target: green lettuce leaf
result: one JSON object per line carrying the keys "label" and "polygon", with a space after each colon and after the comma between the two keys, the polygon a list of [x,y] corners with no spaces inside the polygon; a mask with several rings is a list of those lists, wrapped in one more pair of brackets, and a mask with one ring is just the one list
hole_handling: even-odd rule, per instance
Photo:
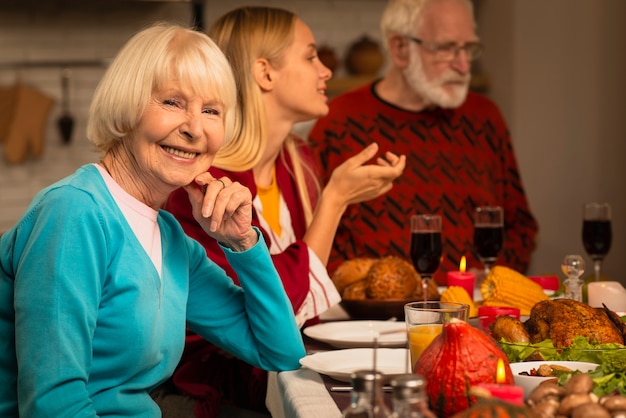
{"label": "green lettuce leaf", "polygon": [[[626,347],[619,344],[595,344],[585,337],[576,337],[568,348],[555,348],[551,340],[545,340],[535,344],[525,343],[509,343],[504,340],[500,341],[500,345],[510,362],[519,362],[527,360],[542,360],[536,356],[539,354],[546,361],[579,361],[595,363],[599,365],[595,370],[588,372],[594,383],[593,392],[599,396],[615,393],[626,395]],[[572,373],[559,374],[558,381],[560,385],[564,385],[572,375],[581,373],[577,371]]]}

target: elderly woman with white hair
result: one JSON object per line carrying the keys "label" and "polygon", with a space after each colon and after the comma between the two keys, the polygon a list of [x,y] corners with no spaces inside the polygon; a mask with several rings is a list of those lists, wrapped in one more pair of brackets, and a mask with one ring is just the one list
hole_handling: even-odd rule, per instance
{"label": "elderly woman with white hair", "polygon": [[[268,370],[296,369],[305,350],[293,312],[258,228],[251,226],[252,203],[250,190],[226,177],[215,178],[207,172],[216,153],[232,133],[237,88],[226,58],[205,34],[175,25],[155,24],[132,37],[115,58],[95,92],[88,123],[88,137],[103,154],[99,163],[90,164],[39,192],[16,225],[0,237],[0,388],[0,416],[116,416],[155,417],[161,414],[148,392],[171,375],[182,354],[186,326],[206,339],[250,363]],[[172,215],[160,209],[174,189],[185,186],[197,220],[208,235],[217,240],[240,281],[240,288],[208,257],[200,244],[187,236]]]}

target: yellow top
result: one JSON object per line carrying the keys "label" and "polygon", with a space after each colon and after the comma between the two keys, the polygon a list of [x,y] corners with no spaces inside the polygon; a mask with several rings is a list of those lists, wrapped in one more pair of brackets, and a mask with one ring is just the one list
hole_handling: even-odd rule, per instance
{"label": "yellow top", "polygon": [[257,193],[260,199],[262,207],[262,215],[265,220],[273,231],[280,237],[282,230],[280,224],[280,192],[276,180],[275,168],[272,172],[272,180],[270,186],[264,187],[257,185]]}

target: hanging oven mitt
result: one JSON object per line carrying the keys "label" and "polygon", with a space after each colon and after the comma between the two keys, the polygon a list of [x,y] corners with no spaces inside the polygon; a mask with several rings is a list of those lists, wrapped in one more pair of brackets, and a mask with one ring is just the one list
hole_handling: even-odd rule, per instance
{"label": "hanging oven mitt", "polygon": [[16,99],[17,91],[17,84],[9,87],[0,86],[0,143],[4,142],[6,138],[13,118]]}
{"label": "hanging oven mitt", "polygon": [[39,158],[43,152],[45,136],[45,128],[49,112],[54,102],[54,100],[40,91],[18,82],[16,89],[13,114],[4,143],[4,156],[6,161],[12,164],[22,163],[28,155],[29,149],[35,158]]}

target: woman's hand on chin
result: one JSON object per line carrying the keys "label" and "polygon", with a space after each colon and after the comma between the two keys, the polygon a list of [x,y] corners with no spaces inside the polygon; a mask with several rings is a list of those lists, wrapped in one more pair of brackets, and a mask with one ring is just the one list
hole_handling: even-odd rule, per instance
{"label": "woman's hand on chin", "polygon": [[252,196],[250,190],[237,182],[233,182],[226,177],[216,178],[212,177],[210,173],[206,172],[196,177],[195,182],[185,187],[192,206],[194,218],[209,235],[225,246],[235,251],[243,251],[255,245],[258,240],[257,234],[251,227],[252,213]]}

